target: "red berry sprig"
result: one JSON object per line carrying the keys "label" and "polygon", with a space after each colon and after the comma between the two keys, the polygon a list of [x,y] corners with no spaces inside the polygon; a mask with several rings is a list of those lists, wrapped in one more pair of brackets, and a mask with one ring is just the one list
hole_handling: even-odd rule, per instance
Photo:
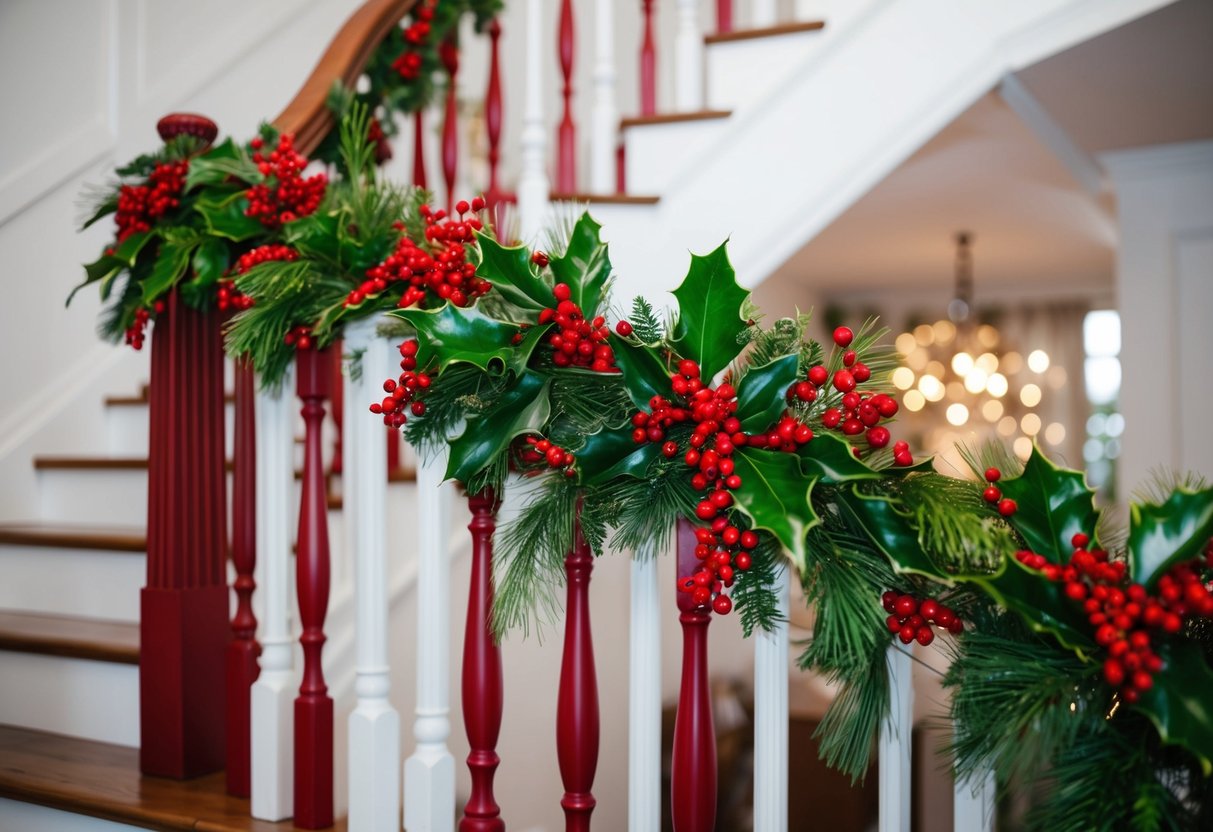
{"label": "red berry sprig", "polygon": [[525,441],[529,447],[523,450],[520,456],[524,462],[533,463],[545,463],[549,468],[562,470],[566,477],[572,477],[576,475],[574,454],[554,444],[547,438],[528,436]]}
{"label": "red berry sprig", "polygon": [[996,484],[1001,479],[1001,471],[995,467],[990,467],[983,473],[988,484],[983,491],[983,498],[986,502],[997,505],[997,509],[1002,516],[1009,517],[1016,513],[1018,509],[1016,501],[1010,498],[1004,498],[1001,491]]}
{"label": "red berry sprig", "polygon": [[616,367],[614,352],[607,342],[611,335],[602,316],[597,316],[591,321],[586,320],[580,307],[571,300],[571,289],[567,284],[559,283],[552,288],[556,303],[555,307],[541,310],[538,317],[539,324],[554,322],[557,328],[547,337],[547,343],[553,348],[552,361],[558,367],[586,367],[595,372],[606,373],[616,373],[621,371]]}
{"label": "red berry sprig", "polygon": [[[252,249],[239,257],[231,270],[236,276],[242,275],[260,264],[268,262],[291,262],[298,259],[298,252],[289,246],[281,244],[266,244]],[[254,303],[252,298],[245,295],[236,288],[232,278],[219,281],[217,292],[217,308],[223,312],[229,309],[242,310],[250,308]]]}
{"label": "red berry sprig", "polygon": [[311,327],[306,325],[299,325],[294,327],[284,335],[284,342],[289,345],[293,346],[298,350],[306,350],[311,349],[314,345]]}
{"label": "red berry sprig", "polygon": [[[747,571],[753,564],[752,550],[758,546],[759,540],[757,533],[751,530],[742,530],[729,523],[728,518],[723,515],[715,518],[709,527],[700,527],[695,530],[697,544],[694,553],[701,566],[690,576],[680,577],[677,585],[680,592],[690,593],[696,606],[710,606],[717,614],[726,615],[732,610],[733,602],[722,590],[733,586],[737,571]],[[724,490],[714,493],[728,495]]]}
{"label": "red berry sprig", "polygon": [[392,66],[403,80],[410,81],[417,79],[422,71],[423,61],[420,50],[429,39],[431,32],[431,24],[436,0],[428,0],[413,11],[413,21],[401,30],[402,37],[407,47],[393,62]]}
{"label": "red berry sprig", "polygon": [[964,622],[951,608],[931,597],[921,601],[912,595],[899,593],[893,589],[882,593],[882,605],[889,614],[885,622],[889,631],[896,634],[903,644],[909,644],[916,640],[923,646],[931,645],[936,635],[929,625],[933,624],[957,636],[964,631]]}
{"label": "red berry sprig", "polygon": [[386,396],[381,401],[370,403],[369,408],[372,413],[382,415],[386,426],[400,429],[407,421],[406,410],[416,417],[424,415],[426,408],[425,402],[418,398],[431,386],[432,380],[427,372],[416,372],[418,364],[416,357],[420,344],[415,340],[407,340],[400,344],[399,349],[402,359],[400,363],[402,371],[397,380],[389,379],[385,380],[383,386]]}
{"label": "red berry sprig", "polygon": [[117,242],[122,242],[135,233],[149,231],[153,223],[169,211],[178,206],[190,165],[187,160],[156,163],[146,183],[138,185],[122,185],[119,190],[115,220],[117,227]]}
{"label": "red berry sprig", "polygon": [[264,178],[264,182],[253,185],[244,193],[249,202],[245,215],[256,219],[269,229],[277,229],[285,224],[311,214],[319,207],[327,186],[327,177],[322,171],[306,178],[301,175],[308,164],[308,159],[294,150],[293,137],[289,134],[281,134],[277,146],[268,153],[264,153],[264,139],[255,137],[250,144],[253,151],[252,159]]}

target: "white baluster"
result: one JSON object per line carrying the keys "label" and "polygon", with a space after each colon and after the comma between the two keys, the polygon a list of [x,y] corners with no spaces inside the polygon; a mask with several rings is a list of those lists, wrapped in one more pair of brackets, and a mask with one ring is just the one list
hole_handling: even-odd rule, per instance
{"label": "white baluster", "polygon": [[526,0],[526,33],[525,94],[523,128],[520,141],[520,154],[521,168],[517,192],[521,237],[524,242],[537,243],[544,228],[549,208],[550,186],[545,163],[546,135],[543,112],[542,55],[546,53],[547,42],[543,37],[543,0]]}
{"label": "white baluster", "polygon": [[661,821],[661,610],[658,575],[658,552],[651,550],[636,552],[631,564],[631,606],[629,672],[629,832],[659,832]]}
{"label": "white baluster", "polygon": [[450,730],[449,710],[450,600],[450,488],[442,485],[447,459],[445,450],[421,461],[417,474],[419,533],[418,603],[417,644],[417,688],[414,734],[417,748],[404,764],[404,826],[411,832],[446,832],[453,829],[455,813],[455,763],[446,743]]}
{"label": "white baluster", "polygon": [[751,0],[752,4],[751,9],[751,17],[750,24],[752,28],[762,28],[774,26],[777,20],[777,4],[776,0]]}
{"label": "white baluster", "polygon": [[382,381],[390,375],[387,350],[375,333],[376,320],[370,318],[346,326],[343,345],[347,355],[360,356],[359,373],[345,372],[343,501],[346,512],[347,536],[354,561],[356,618],[356,706],[349,718],[349,829],[353,832],[392,832],[399,824],[400,719],[388,698],[390,684],[387,645],[387,580],[385,560],[386,502],[386,436],[381,420],[366,412],[367,403],[380,399]]}
{"label": "white baluster", "polygon": [[614,40],[613,33],[615,4],[610,0],[596,0],[595,36],[596,52],[593,78],[594,98],[591,120],[590,186],[593,193],[614,193],[616,181],[616,150],[618,138],[619,118],[616,96],[616,72],[614,64]]}
{"label": "white baluster", "polygon": [[293,582],[291,551],[293,538],[294,440],[297,411],[293,394],[293,371],[288,373],[278,392],[259,391],[256,398],[257,466],[257,487],[256,492],[258,564],[263,570],[258,592],[264,603],[259,639],[262,647],[260,676],[251,688],[251,815],[256,818],[278,822],[293,815],[293,702],[298,684],[294,668],[290,617]]}
{"label": "white baluster", "polygon": [[677,31],[674,48],[675,68],[675,108],[680,111],[697,111],[703,109],[704,99],[703,83],[704,71],[704,43],[698,20],[699,0],[677,0]]}
{"label": "white baluster", "polygon": [[954,816],[953,829],[957,832],[993,832],[994,826],[996,788],[994,772],[990,770],[981,775],[975,775],[973,779],[964,781],[958,779],[954,786]]}
{"label": "white baluster", "polygon": [[879,832],[909,832],[911,819],[911,765],[913,708],[912,659],[908,648],[896,643],[890,646],[887,654],[890,694],[890,709],[888,717],[882,722],[879,743]]}
{"label": "white baluster", "polygon": [[778,614],[782,619],[770,632],[761,630],[755,636],[755,721],[754,754],[754,832],[780,832],[787,829],[788,785],[788,746],[789,706],[788,701],[789,643],[788,624],[790,571],[786,564],[779,569],[774,589],[779,602]]}

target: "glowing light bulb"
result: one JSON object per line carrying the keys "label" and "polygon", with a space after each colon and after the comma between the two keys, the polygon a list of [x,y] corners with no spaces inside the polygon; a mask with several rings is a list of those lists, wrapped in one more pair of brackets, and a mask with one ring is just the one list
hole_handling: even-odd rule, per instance
{"label": "glowing light bulb", "polygon": [[975,361],[975,366],[990,374],[998,369],[998,359],[992,352],[983,352]]}
{"label": "glowing light bulb", "polygon": [[937,378],[931,375],[924,375],[919,380],[918,385],[918,389],[926,400],[934,402],[943,398],[945,390],[941,381]]}
{"label": "glowing light bulb", "polygon": [[1027,360],[1028,366],[1033,372],[1040,373],[1044,373],[1048,368],[1050,364],[1050,357],[1045,351],[1038,349],[1030,353]]}
{"label": "glowing light bulb", "polygon": [[999,399],[1007,393],[1009,386],[1006,378],[1002,373],[994,372],[989,377],[986,384],[986,388],[989,394]]}
{"label": "glowing light bulb", "polygon": [[968,409],[964,404],[958,403],[953,403],[946,409],[946,417],[948,422],[953,425],[958,427],[963,425],[968,421],[969,415]]}
{"label": "glowing light bulb", "polygon": [[924,347],[930,346],[934,343],[935,335],[932,325],[928,324],[922,324],[914,328],[913,334],[918,344]]}
{"label": "glowing light bulb", "polygon": [[914,386],[915,378],[914,372],[910,368],[902,366],[895,369],[892,374],[892,382],[899,390],[907,390]]}
{"label": "glowing light bulb", "polygon": [[979,367],[974,367],[965,377],[964,388],[974,394],[979,394],[986,388],[988,379],[987,371]]}
{"label": "glowing light bulb", "polygon": [[961,351],[957,353],[952,357],[951,366],[954,372],[963,377],[972,370],[974,365],[973,357],[969,353]]}
{"label": "glowing light bulb", "polygon": [[1028,407],[1034,407],[1040,402],[1042,395],[1040,387],[1035,384],[1029,383],[1022,388],[1020,392],[1020,398],[1022,403]]}

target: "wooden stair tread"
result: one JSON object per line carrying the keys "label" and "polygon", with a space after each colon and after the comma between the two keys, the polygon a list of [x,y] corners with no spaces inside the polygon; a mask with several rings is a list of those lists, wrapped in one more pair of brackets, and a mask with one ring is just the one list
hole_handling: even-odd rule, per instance
{"label": "wooden stair tread", "polygon": [[139,624],[36,613],[0,611],[0,649],[21,652],[130,664],[139,664]]}
{"label": "wooden stair tread", "polygon": [[659,202],[660,196],[629,195],[625,194],[596,194],[576,192],[570,193],[560,193],[554,192],[550,194],[551,201],[566,202],[580,202],[594,204],[634,205],[653,205]]}
{"label": "wooden stair tread", "polygon": [[[224,773],[220,772],[184,782],[140,775],[137,749],[0,724],[0,796],[67,811],[158,830],[201,830],[205,832],[287,832],[297,829],[290,821],[274,822],[255,820],[249,816],[249,801],[226,795]],[[331,828],[337,832],[347,830],[344,818]]]}
{"label": "wooden stair tread", "polygon": [[[59,456],[37,456],[34,460],[34,467],[38,470],[146,470],[148,466],[148,457]],[[408,468],[398,468],[388,472],[388,482],[415,482],[417,472]],[[226,460],[225,469],[230,472],[235,468],[232,460]],[[302,476],[302,470],[295,470],[295,478],[299,480]]]}
{"label": "wooden stair tread", "polygon": [[[149,402],[148,393],[145,387],[140,394],[134,395],[117,395],[105,397],[104,401],[105,407],[118,406],[146,406]],[[234,403],[235,399],[234,393],[229,392],[224,394],[224,403]]]}
{"label": "wooden stair tread", "polygon": [[142,553],[146,551],[146,534],[144,529],[135,527],[38,522],[0,523],[0,544],[7,545],[66,548]]}
{"label": "wooden stair tread", "polygon": [[698,121],[715,120],[727,118],[733,113],[729,110],[702,110],[700,111],[657,114],[658,115],[628,117],[621,119],[621,129]]}
{"label": "wooden stair tread", "polygon": [[720,43],[740,41],[820,30],[824,28],[824,21],[812,21],[780,24],[774,26],[759,28],[738,30],[725,33],[718,33],[705,36],[704,40],[707,45]]}

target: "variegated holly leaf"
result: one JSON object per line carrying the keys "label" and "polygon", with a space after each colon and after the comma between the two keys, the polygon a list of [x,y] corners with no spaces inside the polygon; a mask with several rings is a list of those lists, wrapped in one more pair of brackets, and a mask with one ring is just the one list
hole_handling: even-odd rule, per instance
{"label": "variegated holly leaf", "polygon": [[1213,489],[1194,491],[1176,489],[1163,504],[1135,503],[1130,506],[1130,527],[1128,543],[1132,579],[1151,588],[1172,565],[1199,556],[1213,537]]}
{"label": "variegated holly leaf", "polygon": [[453,363],[470,363],[488,372],[501,373],[508,369],[521,372],[538,342],[550,325],[534,326],[525,330],[522,341],[514,345],[514,338],[519,332],[518,326],[488,317],[476,307],[458,307],[448,303],[431,310],[412,309],[394,310],[391,314],[409,322],[418,332],[418,367],[427,367],[436,361],[440,371]]}
{"label": "variegated holly leaf", "polygon": [[1152,721],[1164,743],[1181,745],[1193,753],[1199,760],[1206,777],[1213,773],[1213,695],[1213,672],[1200,646],[1192,641],[1179,641],[1171,644],[1164,669],[1154,676],[1154,686],[1142,693],[1136,707]]}
{"label": "variegated holly leaf", "polygon": [[569,285],[571,292],[571,299],[588,319],[593,318],[602,300],[612,270],[607,245],[600,240],[600,226],[587,212],[582,214],[574,226],[565,253],[560,257],[551,257],[550,266],[557,281]]}
{"label": "variegated holly leaf", "polygon": [[547,392],[549,378],[537,373],[523,373],[500,395],[491,409],[469,419],[462,434],[449,442],[449,456],[446,477],[465,483],[491,463],[494,458],[506,451],[513,440],[521,434],[540,431],[550,413],[550,404]]}
{"label": "variegated holly leaf", "polygon": [[776,359],[764,365],[749,369],[737,384],[737,409],[735,416],[739,419],[743,432],[754,433],[763,431],[775,422],[787,407],[786,390],[797,380],[799,365],[799,355],[791,354]]}
{"label": "variegated holly leaf", "polygon": [[733,455],[734,473],[741,478],[742,484],[732,492],[737,507],[751,519],[754,527],[768,530],[774,535],[799,569],[803,570],[806,565],[806,533],[821,520],[810,505],[810,493],[814,480],[806,480],[801,471],[799,458],[793,454],[743,447],[735,450]]}
{"label": "variegated holly leaf", "polygon": [[585,443],[575,452],[577,473],[582,484],[591,485],[604,483],[618,476],[630,476],[643,479],[651,462],[660,455],[660,444],[651,442],[636,444],[632,438],[632,425],[626,422],[622,427],[606,428],[585,437]]}
{"label": "variegated holly leaf", "polygon": [[477,233],[477,245],[473,256],[478,257],[477,275],[491,283],[494,292],[522,309],[538,310],[554,307],[555,301],[552,290],[536,274],[530,261],[531,251],[524,246],[503,246],[489,234]]}
{"label": "variegated holly leaf", "polygon": [[1002,480],[997,484],[1005,497],[1013,499],[1019,508],[1007,520],[1022,535],[1030,549],[1054,562],[1065,560],[1072,549],[1070,542],[1073,535],[1082,532],[1093,537],[1098,517],[1093,501],[1093,491],[1086,485],[1083,473],[1060,468],[1034,447],[1021,476]]}
{"label": "variegated holly leaf", "polygon": [[742,349],[736,338],[748,323],[742,316],[742,309],[751,292],[737,284],[734,270],[729,261],[725,244],[706,255],[693,255],[688,273],[673,293],[680,306],[673,332],[672,344],[680,356],[694,360],[700,365],[701,376],[706,380],[725,368]]}
{"label": "variegated holly leaf", "polygon": [[[880,478],[890,472],[879,472],[871,468],[855,456],[851,446],[836,435],[822,432],[798,449],[797,455],[801,462],[801,468],[806,476],[818,477],[824,481],[833,483]],[[909,469],[897,469],[903,471]]]}

